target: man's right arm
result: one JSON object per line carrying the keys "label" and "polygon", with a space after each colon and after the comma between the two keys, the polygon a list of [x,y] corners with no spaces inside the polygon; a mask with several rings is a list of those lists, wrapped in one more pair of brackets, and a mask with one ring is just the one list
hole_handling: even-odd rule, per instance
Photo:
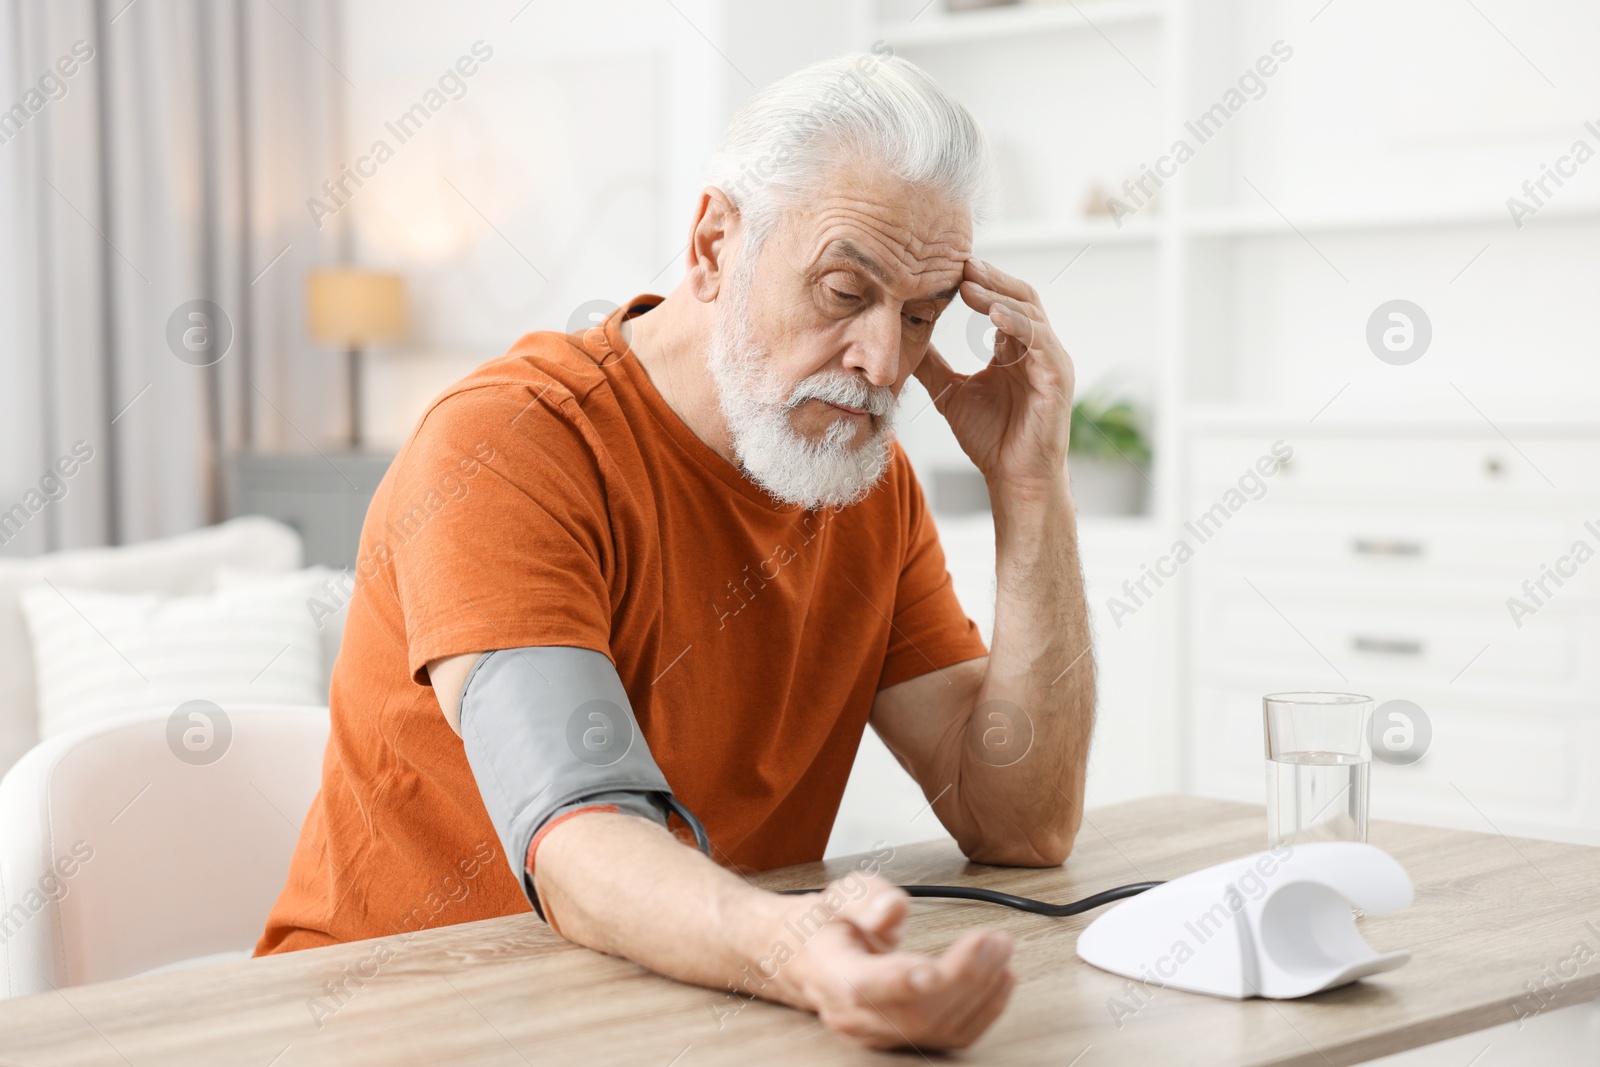
{"label": "man's right arm", "polygon": [[[964,1047],[974,1042],[1002,1011],[1016,980],[1008,969],[1012,940],[1003,933],[974,930],[937,957],[897,949],[909,898],[882,878],[854,875],[833,884],[842,905],[833,911],[817,896],[784,896],[759,889],[680,842],[661,825],[633,815],[582,810],[534,839],[538,850],[536,890],[551,928],[572,942],[627,959],[674,979],[720,989],[731,989],[817,1013],[828,1027],[868,1046]],[[430,661],[427,670],[443,715],[459,736],[459,699],[478,653]],[[524,864],[533,869],[532,845]]]}

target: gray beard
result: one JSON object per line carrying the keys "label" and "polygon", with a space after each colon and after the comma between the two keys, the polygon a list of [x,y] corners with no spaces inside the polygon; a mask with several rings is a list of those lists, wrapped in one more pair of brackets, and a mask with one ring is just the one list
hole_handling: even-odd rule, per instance
{"label": "gray beard", "polygon": [[[727,307],[719,311],[707,359],[735,455],[744,474],[778,501],[810,510],[845,507],[861,501],[882,478],[892,459],[895,398],[887,387],[869,387],[857,378],[837,372],[821,372],[803,380],[791,390],[768,376],[769,354],[753,337],[748,314],[749,276],[740,263],[731,276]],[[793,429],[789,414],[796,405],[812,397],[866,409],[877,418],[871,437],[857,447],[851,445],[858,429],[850,419],[840,419],[819,439],[813,440]]]}

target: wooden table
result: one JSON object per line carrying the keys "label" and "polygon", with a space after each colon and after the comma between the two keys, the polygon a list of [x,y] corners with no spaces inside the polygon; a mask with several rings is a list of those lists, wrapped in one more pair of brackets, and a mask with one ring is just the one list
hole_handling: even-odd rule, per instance
{"label": "wooden table", "polygon": [[[563,943],[530,914],[427,930],[375,965],[372,941],[82,987],[0,1003],[0,1064],[240,1065],[282,1067],[310,1064],[623,1064],[688,1067],[710,1064],[922,1063],[921,1056],[860,1051],[827,1032],[807,1014],[668,981],[627,963]],[[1093,916],[1050,920],[975,903],[917,901],[906,929],[909,947],[938,951],[976,924],[1007,929],[1018,942],[1013,963],[1020,980],[1005,1014],[974,1048],[952,1059],[977,1063],[1036,1064],[1343,1065],[1508,1022],[1536,1007],[1523,984],[1544,982],[1552,997],[1543,1011],[1600,997],[1600,849],[1378,821],[1370,839],[1401,860],[1417,886],[1416,904],[1405,912],[1362,920],[1364,936],[1378,949],[1410,948],[1415,958],[1402,969],[1298,1001],[1231,1001],[1160,989],[1135,1013],[1114,1022],[1112,1001],[1132,1006],[1122,979],[1084,964],[1074,954],[1075,936]],[[1061,902],[1129,881],[1171,878],[1263,847],[1265,815],[1259,806],[1165,796],[1093,810],[1065,867],[1043,871],[972,867],[946,842],[898,847],[884,869],[896,881],[980,884]],[[812,886],[853,866],[849,859],[766,872],[759,880],[772,888]],[[316,1020],[312,1006],[329,982],[364,963],[369,978],[332,1014]],[[1568,960],[1580,941],[1595,955],[1573,975]]]}

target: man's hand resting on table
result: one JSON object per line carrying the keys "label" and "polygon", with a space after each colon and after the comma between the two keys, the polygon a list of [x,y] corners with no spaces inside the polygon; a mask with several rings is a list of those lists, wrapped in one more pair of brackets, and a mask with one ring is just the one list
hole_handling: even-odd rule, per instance
{"label": "man's hand resting on table", "polygon": [[[858,900],[850,901],[812,937],[788,967],[793,968],[792,985],[802,1001],[796,1005],[816,1012],[826,1026],[866,1046],[884,1048],[911,1045],[926,1048],[963,1048],[975,1041],[1002,1012],[1016,981],[1008,966],[1013,945],[1008,934],[990,931],[969,931],[938,957],[898,949],[909,900],[905,892],[874,875],[865,879],[868,889]],[[795,897],[795,925],[816,903],[816,897]],[[834,882],[841,895],[860,886]]]}
{"label": "man's hand resting on table", "polygon": [[[972,1044],[1003,1011],[1016,980],[1008,968],[1013,943],[1007,934],[990,931],[969,932],[938,957],[897,949],[910,898],[882,879],[857,873],[834,883],[844,904],[819,924],[819,895],[789,896],[763,891],[683,844],[657,823],[621,813],[586,812],[555,825],[538,846],[536,884],[546,914],[562,937],[594,949],[625,957],[661,974],[716,989],[747,993],[816,1013],[827,1027],[868,1047],[960,1048]],[[720,1024],[730,1027],[751,1024],[726,1012]]]}
{"label": "man's hand resting on table", "polygon": [[[1016,980],[1008,967],[1013,943],[1007,934],[991,931],[968,932],[938,957],[898,949],[910,897],[883,879],[858,872],[831,884],[841,905],[830,914],[820,895],[788,896],[762,890],[679,841],[661,825],[638,816],[597,810],[580,813],[553,825],[538,843],[535,881],[542,907],[553,929],[575,944],[629,959],[668,977],[725,991],[751,994],[815,1013],[828,1028],[869,1047],[961,1048],[972,1044],[1003,1011]],[[447,722],[459,734],[460,694],[477,653],[430,661],[429,677]],[[736,1017],[720,1025],[742,1025]]]}

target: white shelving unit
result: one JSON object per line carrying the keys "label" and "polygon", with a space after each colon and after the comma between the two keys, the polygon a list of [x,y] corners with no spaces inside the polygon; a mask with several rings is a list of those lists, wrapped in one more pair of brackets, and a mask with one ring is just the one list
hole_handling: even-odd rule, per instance
{"label": "white shelving unit", "polygon": [[[1369,685],[1395,697],[1411,692],[1466,708],[1457,747],[1439,750],[1442,767],[1479,768],[1496,745],[1518,753],[1511,689],[1432,675],[1438,663],[1369,672],[1357,656],[1343,678],[1277,671],[1267,644],[1236,660],[1223,680],[1207,661],[1234,591],[1259,560],[1211,546],[1120,629],[1107,621],[1106,600],[1168,546],[1214,491],[1190,459],[1225,441],[1246,461],[1281,437],[1316,455],[1359,454],[1368,473],[1384,469],[1363,442],[1382,441],[1401,468],[1414,453],[1429,459],[1383,496],[1512,537],[1527,506],[1542,508],[1554,538],[1568,506],[1596,491],[1588,485],[1552,494],[1529,470],[1594,438],[1600,422],[1600,171],[1570,183],[1518,228],[1505,202],[1588,130],[1600,76],[1580,45],[1600,34],[1600,10],[1565,0],[1510,27],[1540,65],[1477,22],[1458,28],[1447,5],[1263,0],[1082,0],[950,13],[920,0],[867,0],[859,10],[855,48],[881,41],[929,71],[969,106],[997,139],[1007,180],[1007,213],[977,231],[977,251],[1033,283],[1078,365],[1080,394],[1106,382],[1131,391],[1151,412],[1156,456],[1149,514],[1114,526],[1086,520],[1084,541],[1107,699],[1100,715],[1136,718],[1143,734],[1111,761],[1140,782],[1258,798],[1260,776],[1220,775],[1206,763],[1210,731],[1258,729],[1260,693],[1289,682],[1319,688]],[[1428,601],[1440,626],[1457,625],[1437,590],[1473,587],[1488,606],[1475,624],[1495,627],[1494,550],[1485,546],[1477,571],[1376,575],[1362,571],[1340,594],[1388,611],[1396,588]],[[1094,186],[1112,194],[1163,155],[1206,113],[1222,124],[1122,227],[1078,211]],[[1537,800],[1538,783],[1522,781],[1488,806],[1525,832],[1578,836],[1600,828],[1600,810],[1587,794]],[[1381,362],[1366,346],[1366,320],[1380,304],[1399,297],[1420,303],[1433,319],[1430,356],[1406,368]],[[1525,484],[1517,493],[1437,494],[1426,464],[1474,465],[1491,452]],[[1421,790],[1392,814],[1465,825],[1481,819],[1444,792]],[[917,424],[907,445],[921,461],[960,462],[937,426]],[[1253,504],[1249,522],[1288,538],[1304,515]],[[1537,684],[1565,696],[1572,716],[1597,713],[1554,666]],[[1275,555],[1281,574],[1310,574],[1333,564],[1309,550]],[[1594,742],[1573,718],[1544,738],[1556,747]],[[935,339],[943,353],[967,348],[959,315]],[[1443,28],[1453,34],[1446,47],[1410,48]],[[1437,650],[1458,639],[1430,632],[1418,638]],[[1572,601],[1582,627],[1597,609]],[[1397,529],[1416,516],[1392,513]]]}
{"label": "white shelving unit", "polygon": [[983,248],[990,250],[1044,251],[1071,250],[1097,245],[1129,245],[1152,244],[1160,238],[1161,229],[1154,224],[1130,222],[1120,228],[1109,222],[1069,222],[1047,223],[997,223],[985,227],[975,236]]}
{"label": "white shelving unit", "polygon": [[908,18],[879,23],[877,37],[898,49],[952,45],[961,46],[977,40],[1009,40],[1046,33],[1090,31],[1129,23],[1157,21],[1165,14],[1165,0],[1090,0],[1079,5],[1062,2],[1023,4],[951,13],[938,7],[937,2]]}
{"label": "white shelving unit", "polygon": [[[1401,210],[1332,211],[1287,209],[1282,216],[1266,208],[1209,209],[1190,212],[1185,229],[1188,234],[1198,236],[1292,235],[1297,230],[1302,233],[1351,233],[1420,230],[1440,228],[1504,228],[1511,218],[1505,207],[1420,205]],[[1552,207],[1541,215],[1545,223],[1600,221],[1600,205],[1571,207]]]}

